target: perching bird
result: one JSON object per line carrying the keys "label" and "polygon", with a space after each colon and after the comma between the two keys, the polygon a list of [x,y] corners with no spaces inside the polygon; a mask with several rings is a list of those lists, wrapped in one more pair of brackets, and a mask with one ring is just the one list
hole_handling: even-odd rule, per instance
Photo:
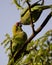
{"label": "perching bird", "polygon": [[13,34],[12,45],[12,50],[13,54],[17,51],[18,53],[19,50],[24,44],[27,39],[27,34],[23,31],[19,22],[18,22],[13,26],[12,30]]}
{"label": "perching bird", "polygon": [[13,25],[12,30],[12,35],[13,33],[12,40],[12,46],[11,44],[12,48],[11,46],[12,50],[11,48],[12,54],[12,55],[11,59],[8,60],[10,60],[8,64],[9,65],[14,65],[15,60],[16,61],[14,57],[15,57],[16,53],[18,53],[20,49],[20,47],[21,49],[27,39],[27,34],[23,31],[21,26],[23,26],[19,23],[21,22],[17,22],[17,23]]}
{"label": "perching bird", "polygon": [[[37,3],[38,4],[35,4],[31,5],[31,11],[32,19],[34,23],[38,20],[41,15],[42,11],[46,9],[52,8],[52,5],[50,5],[44,6]],[[30,14],[29,9],[30,8],[24,8],[26,9],[22,10],[21,15],[21,22],[20,20],[21,24],[25,25],[29,25],[31,22]]]}

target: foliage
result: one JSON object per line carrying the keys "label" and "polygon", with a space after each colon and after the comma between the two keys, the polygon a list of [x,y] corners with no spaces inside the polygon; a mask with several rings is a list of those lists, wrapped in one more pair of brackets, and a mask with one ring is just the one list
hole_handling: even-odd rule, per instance
{"label": "foliage", "polygon": [[24,55],[24,56],[19,62],[18,59],[14,65],[51,65],[52,63],[52,30],[51,30],[49,31],[45,34],[45,35],[38,39],[34,41],[31,41],[27,46],[27,50],[29,51],[30,50],[29,54]]}
{"label": "foliage", "polygon": [[23,9],[23,5],[27,2],[26,1],[30,2],[32,0],[12,0],[12,2],[16,5],[17,9]]}
{"label": "foliage", "polygon": [[[29,51],[29,53],[24,55],[24,56],[20,57],[20,59],[18,59],[16,62],[14,62],[14,65],[51,65],[52,64],[52,30],[51,30],[45,33],[45,35],[34,41],[33,40],[28,44],[26,50]],[[11,40],[10,37],[8,34],[5,35],[7,36],[7,41],[9,39]],[[4,42],[2,44],[4,44],[6,46],[6,44],[8,44],[8,42],[6,42],[6,40],[4,40]],[[5,44],[4,44],[5,43]],[[11,49],[10,49],[11,50]]]}

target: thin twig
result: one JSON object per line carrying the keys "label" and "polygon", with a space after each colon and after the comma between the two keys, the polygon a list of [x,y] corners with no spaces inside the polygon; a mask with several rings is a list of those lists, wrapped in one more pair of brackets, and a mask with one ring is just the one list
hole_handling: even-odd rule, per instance
{"label": "thin twig", "polygon": [[44,4],[44,0],[42,0],[41,6],[42,5]]}
{"label": "thin twig", "polygon": [[31,7],[28,1],[27,2],[27,3],[29,7],[30,17],[31,21],[30,19],[31,23],[31,25],[33,33],[35,33],[33,21],[32,16]]}

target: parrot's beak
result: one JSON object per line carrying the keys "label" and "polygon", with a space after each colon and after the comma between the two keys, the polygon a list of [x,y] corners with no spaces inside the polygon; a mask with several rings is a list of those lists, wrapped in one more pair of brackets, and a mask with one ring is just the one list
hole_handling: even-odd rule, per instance
{"label": "parrot's beak", "polygon": [[17,21],[16,26],[18,26],[22,27],[22,25],[19,21],[18,23]]}

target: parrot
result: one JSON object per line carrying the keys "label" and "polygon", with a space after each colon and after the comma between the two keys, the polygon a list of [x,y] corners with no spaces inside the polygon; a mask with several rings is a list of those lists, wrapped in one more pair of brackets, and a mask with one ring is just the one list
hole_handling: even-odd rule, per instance
{"label": "parrot", "polygon": [[[43,11],[43,10],[47,9],[52,8],[52,5],[41,5],[37,3],[33,4],[31,6],[31,12],[33,23],[34,23],[38,20],[40,16]],[[31,19],[29,9],[28,7],[27,7],[23,9],[21,13],[21,21],[20,19],[21,24],[26,25],[30,25],[31,23]]]}
{"label": "parrot", "polygon": [[21,49],[27,39],[27,35],[26,32],[23,31],[22,26],[20,22],[18,22],[14,24],[12,28],[12,40],[11,38],[12,44],[11,42],[12,45],[11,46],[12,56],[10,56],[9,60],[8,65],[14,65],[15,60],[14,56],[15,58],[16,53],[18,53],[20,49],[20,47]]}
{"label": "parrot", "polygon": [[17,50],[18,53],[19,50],[24,44],[27,39],[27,34],[23,31],[22,26],[19,21],[18,23],[17,21],[17,23],[13,25],[12,30],[13,37],[12,40],[12,51],[13,55]]}

